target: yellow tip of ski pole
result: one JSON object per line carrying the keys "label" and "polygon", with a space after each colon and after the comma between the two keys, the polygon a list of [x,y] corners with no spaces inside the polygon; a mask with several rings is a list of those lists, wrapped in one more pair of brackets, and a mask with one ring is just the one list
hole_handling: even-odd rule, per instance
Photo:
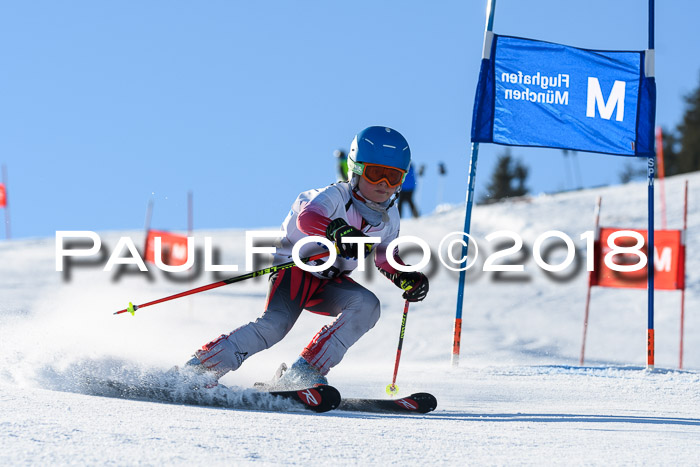
{"label": "yellow tip of ski pole", "polygon": [[127,308],[127,311],[133,316],[135,316],[135,312],[137,308],[138,310],[138,306],[133,305],[132,302],[129,302],[129,304]]}
{"label": "yellow tip of ski pole", "polygon": [[386,387],[386,391],[389,396],[393,396],[397,394],[399,389],[397,385],[395,384],[391,384]]}

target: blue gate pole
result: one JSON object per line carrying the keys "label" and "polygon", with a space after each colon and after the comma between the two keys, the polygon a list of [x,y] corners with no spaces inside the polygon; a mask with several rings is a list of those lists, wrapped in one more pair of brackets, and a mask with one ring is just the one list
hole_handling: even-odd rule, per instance
{"label": "blue gate pole", "polygon": [[648,312],[647,341],[647,369],[654,369],[654,278],[655,273],[654,264],[654,248],[654,186],[655,162],[655,156],[649,156],[648,161],[648,209],[647,252],[648,260],[647,264]]}
{"label": "blue gate pole", "polygon": [[[651,371],[654,367],[655,342],[654,333],[654,277],[655,273],[654,262],[655,251],[654,234],[654,180],[656,169],[656,157],[655,152],[648,159],[648,213],[647,248],[648,262],[647,266],[648,292],[648,313],[647,346],[647,369]],[[648,15],[649,23],[649,50],[645,55],[645,60],[653,59],[654,49],[654,0],[649,0],[649,11]],[[653,69],[644,72],[649,72],[653,73]]]}
{"label": "blue gate pole", "polygon": [[[458,366],[461,340],[462,311],[463,307],[466,273],[466,269],[460,270],[458,288],[456,312],[453,337],[452,366]],[[475,181],[479,144],[478,142],[473,142],[471,146],[471,157],[469,170],[465,220],[463,232],[468,234],[470,230],[471,218],[474,194]],[[465,235],[463,239],[462,256],[465,262],[468,254],[469,238]]]}
{"label": "blue gate pole", "polygon": [[[458,289],[456,311],[453,334],[452,366],[458,366],[461,340],[462,311],[463,307],[466,273],[466,269],[460,270]],[[479,142],[472,142],[469,169],[465,219],[463,233],[469,234],[475,187],[475,181],[479,146]],[[486,24],[484,38],[484,44],[482,58],[485,59],[490,58],[495,7],[496,0],[488,0],[487,5]],[[466,267],[469,242],[469,238],[466,234],[463,238],[462,256]]]}

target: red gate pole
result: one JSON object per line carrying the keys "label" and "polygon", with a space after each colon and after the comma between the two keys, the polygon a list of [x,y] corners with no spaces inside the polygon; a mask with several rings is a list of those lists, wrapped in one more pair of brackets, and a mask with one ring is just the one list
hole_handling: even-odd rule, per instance
{"label": "red gate pole", "polygon": [[190,191],[188,191],[187,201],[188,200],[187,204],[188,208],[188,236],[192,236],[193,232],[193,193],[190,189]]}
{"label": "red gate pole", "polygon": [[679,360],[679,369],[683,368],[684,337],[684,315],[685,293],[685,272],[686,252],[687,224],[688,187],[688,180],[685,181],[684,198],[683,231],[681,237],[681,252],[680,259],[683,263],[683,278],[681,292],[681,304],[680,327],[680,337]]}
{"label": "red gate pole", "polygon": [[4,208],[5,220],[5,238],[9,240],[11,237],[10,219],[9,208],[9,200],[7,178],[7,168],[3,163],[2,168],[2,183],[5,188],[5,204]]}
{"label": "red gate pole", "polygon": [[[584,320],[583,329],[583,335],[579,365],[584,365],[585,348],[586,342],[589,313],[591,290],[593,279],[593,275],[597,272],[594,270],[589,272],[587,291]],[[594,247],[599,241],[599,221],[602,198],[598,195],[596,203],[595,214],[594,246],[592,254],[595,255],[598,249]]]}

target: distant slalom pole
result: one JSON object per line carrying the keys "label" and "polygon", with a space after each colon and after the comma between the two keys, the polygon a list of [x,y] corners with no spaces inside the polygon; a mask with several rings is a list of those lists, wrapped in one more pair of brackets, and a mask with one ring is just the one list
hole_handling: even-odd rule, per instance
{"label": "distant slalom pole", "polygon": [[[583,328],[583,333],[579,364],[580,366],[584,365],[585,351],[590,306],[591,292],[595,271],[591,270],[588,275],[588,281]],[[598,196],[596,202],[594,217],[595,218],[594,225],[594,240],[595,244],[594,251],[597,251],[597,243],[599,242],[600,230],[599,230],[601,206],[602,200],[601,196]]]}
{"label": "distant slalom pole", "polygon": [[679,350],[679,369],[683,369],[684,336],[685,306],[685,297],[686,277],[685,279],[686,270],[685,266],[686,262],[687,223],[688,199],[688,181],[686,178],[684,189],[683,226],[681,248],[681,259],[684,265],[682,277],[679,278],[682,284],[681,295],[680,333]]}
{"label": "distant slalom pole", "polygon": [[5,239],[11,239],[10,218],[8,196],[7,189],[8,185],[7,176],[7,168],[3,163],[2,168],[2,178],[0,184],[0,208],[4,208],[5,222]]}

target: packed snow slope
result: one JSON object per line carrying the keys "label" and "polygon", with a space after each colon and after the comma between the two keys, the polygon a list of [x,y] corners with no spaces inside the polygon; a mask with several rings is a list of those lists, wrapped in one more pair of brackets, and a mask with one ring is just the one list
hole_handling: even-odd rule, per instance
{"label": "packed snow slope", "polygon": [[[410,307],[398,379],[401,395],[425,390],[436,395],[439,405],[434,413],[417,416],[331,412],[319,415],[293,410],[286,412],[200,407],[111,398],[90,389],[90,379],[140,380],[181,364],[202,344],[257,317],[265,302],[266,278],[250,280],[139,310],[135,315],[112,315],[130,302],[142,303],[238,274],[190,271],[196,277],[175,282],[150,264],[151,273],[102,271],[107,257],[71,268],[69,274],[56,271],[56,243],[54,238],[4,241],[0,245],[2,303],[0,311],[0,464],[332,464],[548,464],[642,464],[697,465],[700,457],[700,260],[700,174],[666,180],[669,229],[682,227],[683,183],[690,181],[684,370],[678,370],[681,292],[660,290],[656,295],[656,371],[646,371],[647,298],[645,290],[593,289],[584,367],[579,366],[586,288],[584,232],[593,230],[595,197],[602,196],[602,226],[646,229],[647,189],[644,183],[520,199],[474,208],[471,231],[481,251],[466,286],[460,367],[452,368],[450,361],[458,277],[433,258],[429,266],[431,290],[427,299]],[[384,389],[391,381],[403,306],[399,290],[377,273],[353,275],[376,293],[382,302],[382,319],[328,376],[346,397],[386,397]],[[305,312],[285,340],[271,349],[249,358],[239,371],[226,375],[221,381],[244,391],[256,381],[269,379],[281,361],[290,363],[321,326],[332,319]],[[531,251],[536,238],[549,230],[560,230],[573,239],[581,266],[549,276],[534,263]],[[434,254],[447,233],[463,230],[464,206],[453,206],[419,219],[403,221],[402,234],[426,239]],[[520,235],[527,249],[505,259],[526,265],[523,273],[481,273],[484,258],[500,248],[485,236],[504,229]],[[245,231],[195,231],[199,247],[209,235],[219,253],[216,264],[245,266]],[[120,237],[129,237],[142,246],[143,232],[100,232],[105,254],[111,254]],[[561,248],[548,256],[552,265],[562,260],[565,252]],[[403,252],[409,263],[420,259],[416,250]],[[661,217],[657,198],[657,229]]]}

